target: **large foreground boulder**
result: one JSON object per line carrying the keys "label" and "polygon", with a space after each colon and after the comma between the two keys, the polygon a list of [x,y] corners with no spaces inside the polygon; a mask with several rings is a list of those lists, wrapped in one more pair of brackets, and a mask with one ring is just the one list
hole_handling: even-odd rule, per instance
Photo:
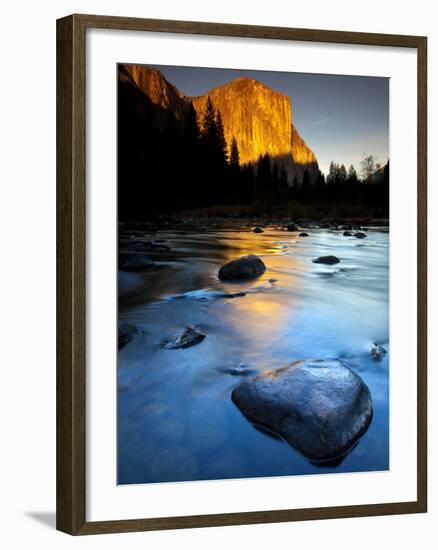
{"label": "large foreground boulder", "polygon": [[256,278],[265,272],[266,267],[262,260],[257,255],[248,255],[229,262],[221,267],[218,274],[219,279],[226,281],[233,280],[246,280]]}
{"label": "large foreground boulder", "polygon": [[248,420],[281,436],[290,444],[311,460],[316,461],[332,460],[347,452],[367,429],[372,419],[373,409],[369,389],[360,377],[339,360],[311,360],[297,362],[284,368],[246,379],[233,389],[232,400]]}

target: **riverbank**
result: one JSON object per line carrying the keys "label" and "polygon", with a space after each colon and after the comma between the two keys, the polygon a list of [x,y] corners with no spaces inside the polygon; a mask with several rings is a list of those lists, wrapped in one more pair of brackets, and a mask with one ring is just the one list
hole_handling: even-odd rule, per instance
{"label": "riverbank", "polygon": [[245,228],[256,227],[265,228],[269,227],[285,231],[290,225],[296,225],[298,230],[303,229],[327,229],[338,230],[343,228],[357,230],[372,228],[377,228],[389,232],[389,219],[383,217],[379,218],[367,217],[352,217],[339,218],[326,217],[320,219],[262,216],[205,215],[198,212],[175,215],[156,215],[148,218],[119,222],[119,232],[140,231],[153,231],[163,229],[180,229],[205,231],[211,228],[222,227],[240,227]]}

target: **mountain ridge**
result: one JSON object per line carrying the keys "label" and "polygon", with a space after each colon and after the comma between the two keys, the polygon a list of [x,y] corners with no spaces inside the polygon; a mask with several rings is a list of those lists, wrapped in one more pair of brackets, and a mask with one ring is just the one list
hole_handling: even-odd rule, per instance
{"label": "mountain ridge", "polygon": [[178,121],[183,121],[192,103],[197,115],[198,123],[202,124],[203,113],[209,96],[215,107],[221,111],[226,141],[229,146],[234,137],[238,143],[241,164],[256,163],[260,155],[268,154],[287,172],[290,185],[295,179],[300,184],[307,169],[311,183],[315,181],[320,173],[316,157],[293,124],[292,100],[289,96],[275,90],[255,79],[248,77],[238,77],[212,89],[205,94],[197,96],[187,96],[175,86],[169,82],[159,70],[145,65],[121,64],[118,77],[125,81],[130,80],[160,111],[156,118],[156,122],[162,129],[170,112]]}

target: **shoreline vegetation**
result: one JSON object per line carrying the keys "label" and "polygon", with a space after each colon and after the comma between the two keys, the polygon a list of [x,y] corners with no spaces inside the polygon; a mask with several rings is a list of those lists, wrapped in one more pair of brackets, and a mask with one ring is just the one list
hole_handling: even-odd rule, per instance
{"label": "shoreline vegetation", "polygon": [[385,217],[342,216],[309,217],[299,217],[284,215],[270,216],[272,217],[258,215],[250,208],[233,208],[216,206],[177,214],[158,214],[130,219],[119,218],[119,232],[152,230],[156,228],[171,228],[185,230],[204,231],[210,227],[223,226],[249,228],[253,229],[260,228],[275,227],[286,230],[292,225],[296,225],[297,231],[303,229],[360,230],[364,227],[380,228],[389,232],[389,219]]}

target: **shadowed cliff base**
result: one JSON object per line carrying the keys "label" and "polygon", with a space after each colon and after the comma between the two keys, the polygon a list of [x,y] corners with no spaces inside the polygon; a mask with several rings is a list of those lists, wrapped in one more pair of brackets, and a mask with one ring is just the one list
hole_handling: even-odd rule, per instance
{"label": "shadowed cliff base", "polygon": [[290,98],[253,79],[240,78],[211,90],[207,95],[191,98],[186,96],[166,80],[159,70],[137,65],[119,65],[118,110],[118,186],[119,214],[121,219],[141,219],[150,215],[204,210],[204,214],[221,215],[224,208],[232,217],[244,209],[256,216],[281,216],[321,218],[387,218],[389,198],[389,162],[382,168],[369,162],[367,175],[360,181],[352,165],[347,172],[344,166],[332,165],[326,178],[319,169],[317,159],[293,126]]}

